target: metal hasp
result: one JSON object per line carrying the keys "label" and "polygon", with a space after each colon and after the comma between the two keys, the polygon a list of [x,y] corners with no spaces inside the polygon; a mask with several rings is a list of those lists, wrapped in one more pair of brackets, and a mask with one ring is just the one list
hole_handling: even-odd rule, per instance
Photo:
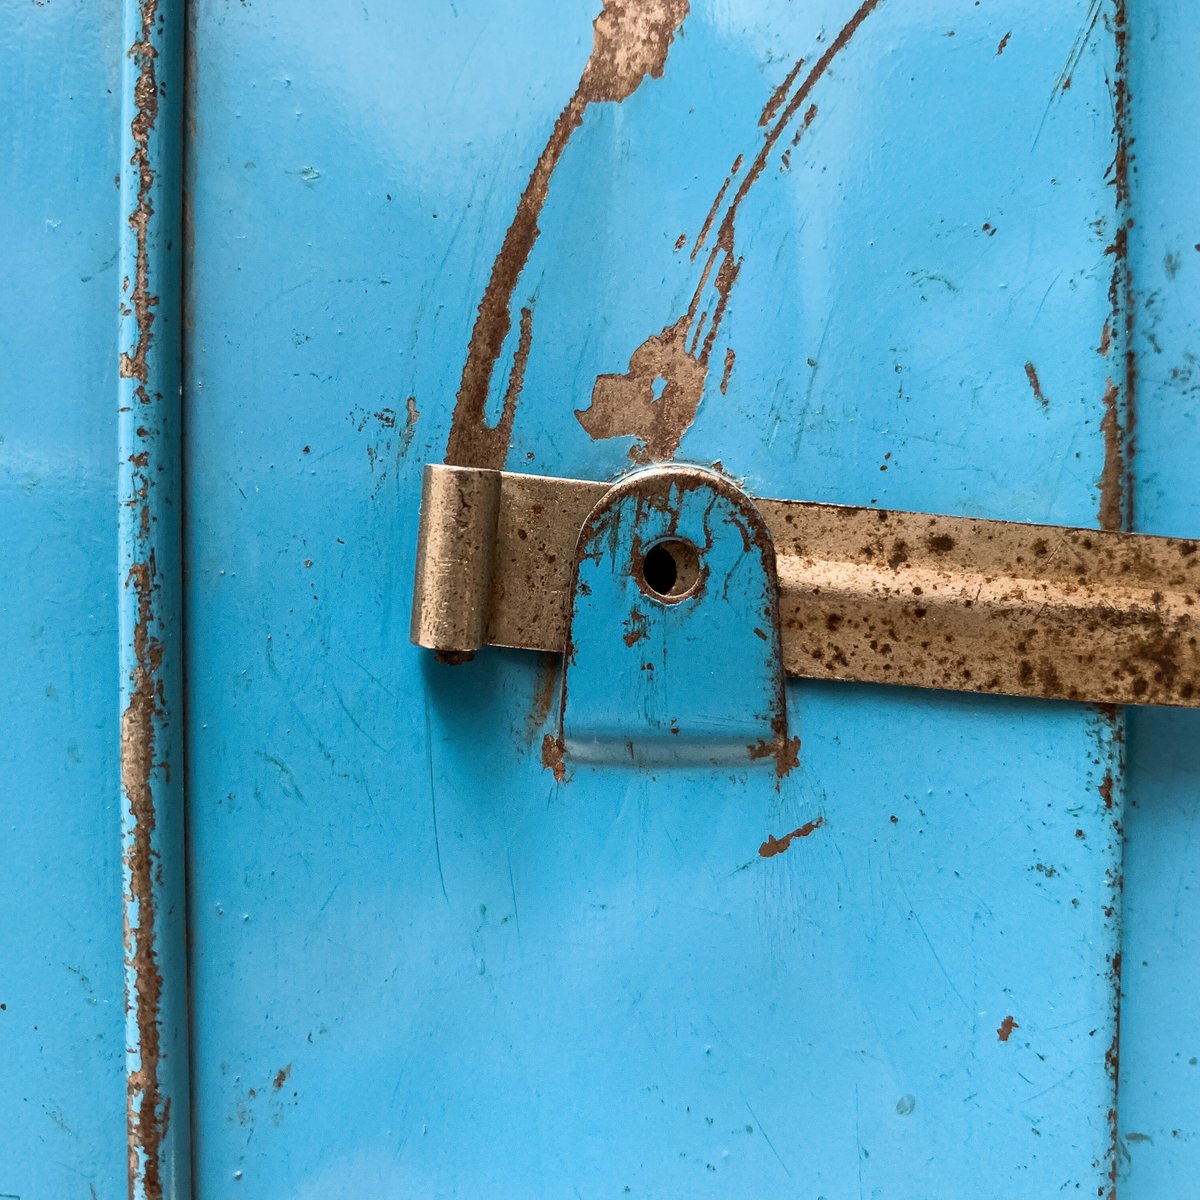
{"label": "metal hasp", "polygon": [[609,490],[584,522],[578,539],[560,712],[560,748],[574,760],[602,762],[715,764],[761,758],[787,764],[789,746],[778,617],[778,587],[771,535],[756,507],[735,485],[717,474],[694,467],[656,467],[629,476]]}
{"label": "metal hasp", "polygon": [[[782,500],[753,501],[770,531],[776,560],[783,669],[801,677],[1105,703],[1200,706],[1200,541]],[[431,464],[425,473],[412,627],[412,641],[429,648],[465,654],[490,645],[561,651],[568,645],[571,588],[580,529],[613,485]],[[612,621],[622,623],[629,613],[613,612]]]}

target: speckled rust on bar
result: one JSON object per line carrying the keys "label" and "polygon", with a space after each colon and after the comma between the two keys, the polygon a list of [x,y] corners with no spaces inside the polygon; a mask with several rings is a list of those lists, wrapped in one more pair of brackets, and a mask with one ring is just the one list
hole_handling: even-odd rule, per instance
{"label": "speckled rust on bar", "polygon": [[[756,500],[771,532],[777,557],[785,670],[802,677],[1115,704],[1200,705],[1200,541],[773,499]],[[568,601],[579,529],[610,485],[506,473],[499,476],[499,500],[490,539],[474,537],[474,553],[488,556],[487,570],[441,576],[424,563],[414,614],[414,641],[435,649],[464,649],[445,641],[467,610],[476,609],[477,643],[560,652],[566,643]],[[427,528],[449,509],[435,499],[470,468],[429,467],[421,535],[427,541],[455,536]],[[464,588],[466,576],[480,582]]]}

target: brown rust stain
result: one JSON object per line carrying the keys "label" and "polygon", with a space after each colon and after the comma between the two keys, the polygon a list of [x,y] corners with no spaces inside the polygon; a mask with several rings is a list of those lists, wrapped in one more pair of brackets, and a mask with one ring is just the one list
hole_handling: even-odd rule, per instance
{"label": "brown rust stain", "polygon": [[566,771],[564,759],[564,748],[562,743],[554,734],[546,733],[542,742],[542,764],[545,769],[551,770],[556,781],[561,783],[565,779]]}
{"label": "brown rust stain", "polygon": [[1104,409],[1100,426],[1103,439],[1104,455],[1099,484],[1099,500],[1098,521],[1101,529],[1120,530],[1124,524],[1126,468],[1124,446],[1124,432],[1121,419],[1119,388],[1110,377],[1106,381],[1106,387],[1102,401]]}
{"label": "brown rust stain", "polygon": [[[1133,470],[1136,381],[1133,278],[1129,257],[1131,140],[1129,128],[1128,16],[1126,0],[1114,0],[1111,29],[1116,51],[1113,87],[1115,148],[1111,172],[1117,228],[1109,250],[1113,258],[1109,292],[1110,316],[1102,332],[1099,350],[1105,358],[1116,348],[1118,369],[1106,379],[1101,424],[1104,457],[1099,482],[1098,524],[1105,530],[1131,529],[1134,517]],[[1112,822],[1113,853],[1119,865],[1108,873],[1108,896],[1104,911],[1113,942],[1120,945],[1123,878],[1120,863],[1123,847],[1119,801],[1113,790],[1123,768],[1123,721],[1118,709],[1102,705],[1098,710],[1100,724],[1097,735],[1108,763],[1098,791]],[[1114,1033],[1104,1059],[1111,1095],[1108,1118],[1107,1172],[1108,1200],[1116,1200],[1119,1155],[1118,1102],[1122,959],[1118,949],[1110,959]]]}
{"label": "brown rust stain", "polygon": [[1115,0],[1112,29],[1117,56],[1112,86],[1114,107],[1114,157],[1111,170],[1116,216],[1116,231],[1108,252],[1114,258],[1109,288],[1110,322],[1102,335],[1101,350],[1105,355],[1115,339],[1113,331],[1121,331],[1121,372],[1106,379],[1101,424],[1105,454],[1099,482],[1099,524],[1106,529],[1126,529],[1132,526],[1134,498],[1132,469],[1136,382],[1133,281],[1127,242],[1132,221],[1130,215],[1130,156],[1128,62],[1128,24],[1126,0]]}
{"label": "brown rust stain", "polygon": [[278,1070],[274,1078],[272,1084],[274,1090],[278,1091],[282,1089],[290,1075],[292,1070],[292,1064],[290,1063]]}
{"label": "brown rust stain", "polygon": [[1007,1042],[1014,1030],[1020,1028],[1019,1024],[1012,1015],[1006,1015],[997,1030],[998,1040],[1003,1043]]}
{"label": "brown rust stain", "polygon": [[[132,826],[124,857],[130,885],[124,904],[124,945],[128,976],[126,1007],[133,1009],[137,1038],[137,1065],[126,1072],[128,1191],[131,1199],[139,1187],[148,1200],[162,1200],[162,1148],[170,1121],[170,1101],[162,1092],[160,1014],[164,984],[155,943],[156,903],[154,886],[157,867],[154,841],[156,810],[151,778],[156,766],[155,723],[161,709],[163,645],[153,632],[157,566],[152,552],[131,566],[123,586],[136,596],[136,618],[133,634],[134,667],[131,674],[129,699],[121,718],[120,776]],[[129,310],[134,317],[138,337],[132,352],[120,352],[119,376],[136,381],[134,397],[141,407],[152,403],[147,388],[155,312],[160,298],[151,292],[149,240],[155,178],[150,156],[150,139],[158,117],[157,50],[151,39],[158,19],[158,0],[144,0],[140,8],[141,28],[127,55],[137,63],[131,131],[134,151],[131,161],[137,176],[136,200],[127,222],[135,237],[135,266]],[[140,506],[139,529],[142,538],[150,532],[149,467],[133,462],[142,475],[127,503]],[[149,432],[139,427],[138,438]]]}
{"label": "brown rust stain", "polygon": [[587,107],[594,103],[623,101],[637,89],[645,78],[661,78],[671,42],[689,10],[689,0],[606,0],[593,25],[593,48],[575,91],[560,113],[528,180],[492,268],[490,279],[479,303],[456,400],[445,458],[447,464],[502,469],[508,450],[521,381],[507,389],[500,417],[495,426],[488,425],[485,411],[494,372],[512,325],[512,301],[518,281],[540,232],[538,222],[548,196],[551,179],[573,133],[581,125]]}
{"label": "brown rust stain", "polygon": [[727,347],[725,351],[723,371],[719,390],[722,395],[727,394],[728,388],[735,363],[736,355],[733,347]]}
{"label": "brown rust stain", "polygon": [[[139,1177],[147,1200],[162,1198],[161,1151],[169,1121],[170,1103],[163,1095],[159,1075],[161,1048],[159,1021],[163,984],[155,943],[156,900],[153,887],[157,856],[153,848],[156,814],[151,779],[155,764],[155,719],[158,714],[161,691],[158,675],[163,656],[162,642],[152,634],[155,563],[152,555],[147,562],[132,565],[124,586],[133,588],[137,599],[137,619],[134,630],[135,668],[132,675],[130,697],[121,719],[121,779],[132,820],[130,843],[125,853],[131,888],[125,899],[124,939],[126,960],[133,977],[132,994],[127,994],[126,1006],[134,1008],[138,1042],[138,1067],[127,1072],[128,1185],[131,1198]],[[131,919],[136,907],[136,925]]]}
{"label": "brown rust stain", "polygon": [[530,710],[526,720],[527,736],[530,742],[548,718],[553,702],[556,684],[559,677],[559,667],[561,656],[553,652],[542,652],[538,675]]}
{"label": "brown rust stain", "polygon": [[999,56],[1003,54],[1013,34],[1009,30],[1002,38],[997,48],[996,54]]}
{"label": "brown rust stain", "polygon": [[764,858],[769,858],[787,851],[794,839],[808,837],[825,823],[823,816],[819,816],[807,823],[777,839],[773,836],[769,835],[766,841],[761,844],[758,851],[759,855]]}
{"label": "brown rust stain", "polygon": [[802,80],[803,60],[798,61],[764,107],[759,124],[767,130],[754,157],[717,222],[716,217],[741,165],[741,155],[722,185],[692,251],[693,260],[711,236],[711,244],[687,311],[675,322],[652,334],[632,352],[625,372],[598,376],[588,408],[576,410],[576,418],[593,439],[630,436],[636,440],[628,455],[637,463],[672,458],[696,416],[707,377],[710,358],[742,263],[736,252],[736,224],[741,205],[764,171],[777,145],[799,115],[801,124],[792,140],[792,146],[816,116],[818,107],[808,101],[813,89],[864,22],[885,0],[864,0]]}
{"label": "brown rust stain", "polygon": [[1035,398],[1044,410],[1049,408],[1049,402],[1042,389],[1036,368],[1032,361],[1027,361],[1024,369]]}

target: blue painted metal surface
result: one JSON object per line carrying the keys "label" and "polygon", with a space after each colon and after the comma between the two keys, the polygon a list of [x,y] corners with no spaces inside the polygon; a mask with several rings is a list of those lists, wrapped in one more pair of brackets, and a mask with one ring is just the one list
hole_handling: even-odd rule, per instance
{"label": "blue painted metal surface", "polygon": [[121,180],[118,543],[122,854],[124,894],[127,1127],[129,1200],[185,1199],[190,1194],[187,984],[183,823],[180,448],[183,64],[184,8],[182,0],[124,0],[123,16]]}
{"label": "blue painted metal surface", "polygon": [[0,582],[0,1103],[0,1196],[106,1199],[123,1194],[125,1173],[118,756],[116,581],[117,202],[120,26],[112,5],[6,4],[0,26],[0,207],[5,285],[0,291]]}
{"label": "blue painted metal surface", "polygon": [[[1120,1126],[1122,1159],[1121,1200],[1148,1200],[1189,1193],[1200,1176],[1200,750],[1200,713],[1139,710],[1130,715],[1125,867],[1126,915],[1121,1042]],[[1200,97],[1189,82],[1200,47],[1200,24],[1194,7],[1179,0],[1143,0],[1132,13],[1132,96],[1137,170],[1133,178],[1134,223],[1130,245],[1133,281],[1136,292],[1135,327],[1138,373],[1136,528],[1153,533],[1200,528],[1200,498],[1196,490],[1197,432],[1200,428],[1200,233],[1194,202],[1200,155],[1195,139],[1181,134],[1200,122]]]}
{"label": "blue painted metal surface", "polygon": [[556,727],[554,662],[498,651],[446,668],[404,644],[422,461],[441,459],[611,479],[636,457],[715,461],[760,494],[1083,524],[1120,514],[1121,473],[1100,424],[1120,433],[1123,324],[1114,320],[1113,35],[1108,4],[890,4],[812,3],[690,6],[661,5],[636,51],[614,10],[592,35],[599,4],[459,2],[454,9],[271,10],[209,1],[196,5],[198,135],[191,169],[197,254],[188,299],[195,337],[188,382],[189,764],[198,1189],[254,1197],[342,1194],[927,1196],[1107,1191],[1111,1169],[1121,782],[1115,721],[1086,708],[850,687],[788,686],[801,763],[776,786],[772,772],[568,769],[561,784],[542,764],[541,740]]}
{"label": "blue painted metal surface", "polygon": [[[126,1192],[124,1073],[132,1111],[133,1195],[213,1196],[446,1195],[1113,1195],[1184,1195],[1197,1169],[1195,777],[1193,714],[1149,712],[1123,719],[1085,707],[790,681],[786,697],[799,763],[781,776],[758,764],[624,769],[545,754],[560,722],[558,659],[492,650],[452,669],[406,643],[421,463],[437,459],[602,479],[663,458],[720,466],[756,494],[1194,535],[1196,237],[1190,231],[1194,148],[1180,137],[1197,22],[1182,0],[1136,0],[1106,0],[966,6],[941,0],[487,2],[348,11],[195,0],[189,167],[195,245],[187,280],[186,629],[180,624],[178,455],[180,4],[126,5],[125,28],[80,6],[25,5],[4,33],[0,93],[15,186],[0,198],[21,280],[0,299],[8,388],[0,400],[0,538],[11,570],[0,599],[8,725],[0,803],[0,1047],[12,1085],[0,1088],[0,1194],[111,1197]],[[188,1116],[180,783],[186,765],[194,1115]],[[1138,456],[1132,459],[1128,350],[1139,363]],[[131,1004],[123,1036],[121,892]]]}
{"label": "blue painted metal surface", "polygon": [[774,549],[768,528],[752,502],[735,486],[710,470],[653,468],[627,477],[589,514],[580,536],[560,710],[562,751],[572,760],[620,765],[766,763],[784,772],[793,764],[798,742],[788,738]]}

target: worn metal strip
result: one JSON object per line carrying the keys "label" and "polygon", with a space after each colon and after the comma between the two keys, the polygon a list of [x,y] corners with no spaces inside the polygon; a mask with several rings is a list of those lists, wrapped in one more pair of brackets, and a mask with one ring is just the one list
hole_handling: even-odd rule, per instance
{"label": "worn metal strip", "polygon": [[[776,545],[785,669],[796,676],[1106,703],[1200,706],[1200,541],[781,500],[757,500]],[[473,505],[476,472],[469,468],[427,467],[421,525],[423,544],[458,545],[465,553],[421,561],[414,605],[413,640],[431,648],[469,652],[485,644],[562,651],[567,639],[567,604],[579,529],[610,485],[495,472],[488,487],[498,492],[494,519]]]}
{"label": "worn metal strip", "polygon": [[186,988],[181,705],[179,444],[180,428],[180,264],[184,0],[125,0],[123,11],[126,52],[122,67],[121,267],[119,405],[119,501],[121,781],[125,947],[128,1194],[132,1200],[185,1200],[190,1194],[188,1042]]}

